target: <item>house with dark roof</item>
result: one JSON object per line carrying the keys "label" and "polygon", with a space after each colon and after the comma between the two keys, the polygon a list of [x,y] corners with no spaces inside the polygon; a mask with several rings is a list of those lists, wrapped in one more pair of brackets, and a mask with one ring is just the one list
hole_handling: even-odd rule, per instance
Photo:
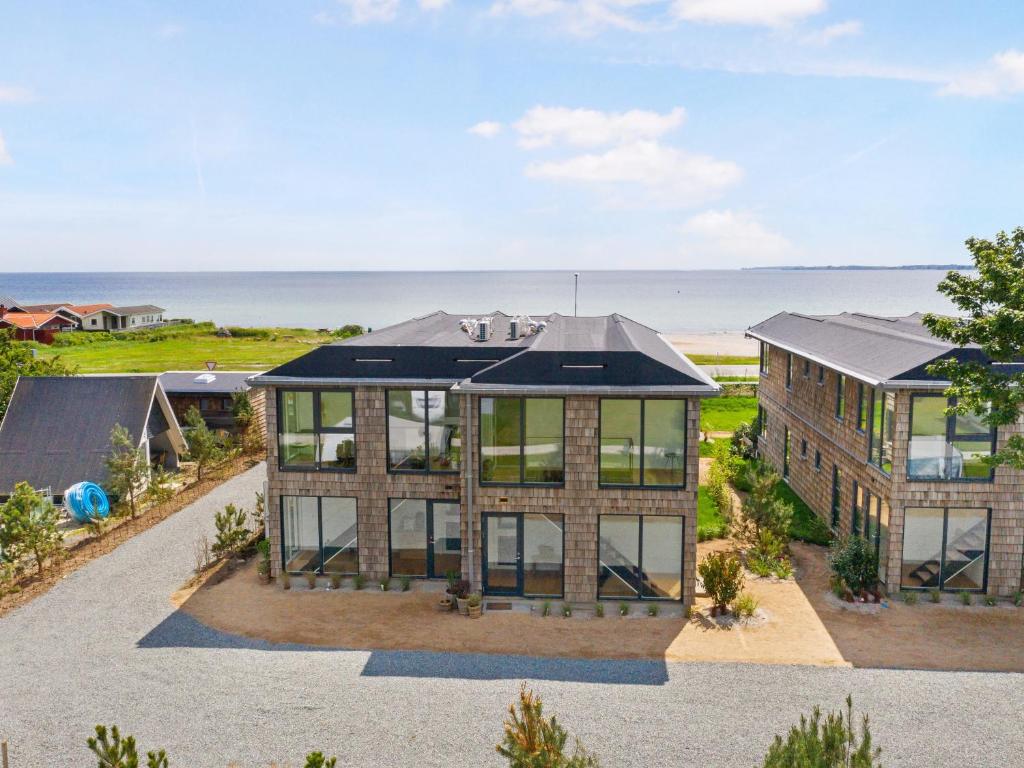
{"label": "house with dark roof", "polygon": [[701,399],[719,394],[719,387],[655,331],[625,317],[515,316],[499,312],[466,316],[438,312],[323,347],[250,380],[266,392],[267,423],[275,438],[268,441],[268,508],[273,572],[440,579],[454,571],[484,594],[592,602],[599,599],[694,601],[699,423]]}
{"label": "house with dark roof", "polygon": [[189,409],[194,406],[198,409],[205,423],[212,431],[236,435],[239,431],[233,411],[234,405],[233,397],[243,392],[248,395],[253,411],[253,417],[257,423],[256,427],[264,436],[266,432],[265,424],[264,389],[252,389],[248,380],[255,372],[214,371],[170,371],[159,375],[160,383],[170,402],[179,423],[186,429],[185,417]]}
{"label": "house with dark roof", "polygon": [[[946,409],[955,404],[943,394],[950,383],[927,372],[930,364],[949,358],[995,366],[977,346],[957,347],[932,336],[917,313],[904,317],[883,317],[854,313],[821,316],[782,312],[748,329],[747,335],[761,342],[758,453],[781,473],[797,494],[840,535],[864,536],[879,554],[879,580],[889,591],[910,590],[968,591],[1007,596],[1020,589],[1024,546],[1024,473],[1004,466],[993,469],[984,461],[1012,435],[1024,433],[1024,422],[995,431],[985,423],[983,414],[948,414]],[[1024,365],[1004,365],[1005,372],[1019,371]]]}
{"label": "house with dark roof", "polygon": [[18,379],[0,428],[0,498],[8,496],[18,482],[27,482],[38,490],[49,489],[59,504],[66,489],[78,482],[89,481],[104,486],[107,481],[106,461],[111,452],[111,432],[117,424],[123,426],[155,465],[170,469],[177,466],[179,456],[186,451],[185,441],[166,396],[155,375],[104,375],[63,377],[22,377]]}

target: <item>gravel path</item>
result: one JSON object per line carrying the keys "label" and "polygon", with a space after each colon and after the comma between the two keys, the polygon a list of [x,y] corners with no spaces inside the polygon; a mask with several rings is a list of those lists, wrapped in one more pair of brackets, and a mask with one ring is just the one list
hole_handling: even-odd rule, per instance
{"label": "gravel path", "polygon": [[147,748],[165,746],[176,768],[222,768],[232,761],[253,768],[275,761],[299,764],[306,751],[321,749],[338,755],[343,766],[499,766],[494,751],[504,710],[524,678],[544,696],[546,705],[610,766],[755,766],[771,739],[817,702],[836,707],[850,691],[858,707],[871,713],[875,740],[885,748],[885,766],[1014,765],[1024,751],[1024,676],[1018,675],[636,662],[605,662],[390,652],[353,652],[270,645],[220,634],[173,610],[167,598],[191,573],[193,540],[212,529],[213,512],[231,501],[249,506],[262,481],[261,467],[224,484],[206,498],[75,573],[48,594],[0,620],[0,737],[11,741],[12,768],[93,765],[83,744],[96,722],[117,723]]}

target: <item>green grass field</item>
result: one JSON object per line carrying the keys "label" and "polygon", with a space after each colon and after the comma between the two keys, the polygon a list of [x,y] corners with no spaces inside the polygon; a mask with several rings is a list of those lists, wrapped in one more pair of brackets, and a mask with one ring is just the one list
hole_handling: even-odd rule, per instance
{"label": "green grass field", "polygon": [[737,397],[723,397],[709,398],[702,401],[701,406],[701,427],[703,431],[716,432],[734,432],[740,423],[753,422],[757,415],[757,398],[750,396],[739,396]]}
{"label": "green grass field", "polygon": [[759,358],[754,356],[719,355],[711,354],[695,354],[686,356],[695,364],[700,365],[753,365],[755,366],[759,364]]}
{"label": "green grass field", "polygon": [[40,357],[49,358],[59,355],[64,362],[77,368],[79,373],[146,373],[173,370],[205,370],[207,361],[215,361],[220,370],[266,370],[300,356],[320,345],[336,339],[330,335],[304,329],[267,328],[263,329],[236,329],[234,337],[217,337],[213,325],[204,324],[172,326],[162,329],[121,334],[114,341],[109,334],[97,334],[95,342],[81,338],[92,334],[79,334],[78,343],[67,345],[37,346]]}
{"label": "green grass field", "polygon": [[728,525],[709,495],[705,487],[701,486],[698,491],[697,538],[701,541],[723,537],[727,534]]}

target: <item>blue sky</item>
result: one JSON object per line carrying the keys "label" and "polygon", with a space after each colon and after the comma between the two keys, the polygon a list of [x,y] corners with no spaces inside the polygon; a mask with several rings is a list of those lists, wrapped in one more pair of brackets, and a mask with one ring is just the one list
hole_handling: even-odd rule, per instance
{"label": "blue sky", "polygon": [[997,2],[854,3],[830,0],[403,0],[57,3],[39,0],[5,7],[0,33],[0,271],[170,269],[711,268],[776,264],[964,262],[963,239],[1024,224],[1024,4]]}

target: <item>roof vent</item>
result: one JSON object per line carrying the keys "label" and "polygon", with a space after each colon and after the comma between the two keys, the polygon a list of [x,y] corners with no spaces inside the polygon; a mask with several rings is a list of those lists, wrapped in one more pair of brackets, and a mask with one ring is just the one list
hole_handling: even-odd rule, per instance
{"label": "roof vent", "polygon": [[212,384],[216,379],[216,375],[211,373],[204,373],[199,375],[194,378],[194,383],[199,384]]}
{"label": "roof vent", "polygon": [[486,341],[490,339],[493,333],[493,318],[488,317],[476,319],[463,318],[460,322],[461,329],[465,332],[475,341]]}

